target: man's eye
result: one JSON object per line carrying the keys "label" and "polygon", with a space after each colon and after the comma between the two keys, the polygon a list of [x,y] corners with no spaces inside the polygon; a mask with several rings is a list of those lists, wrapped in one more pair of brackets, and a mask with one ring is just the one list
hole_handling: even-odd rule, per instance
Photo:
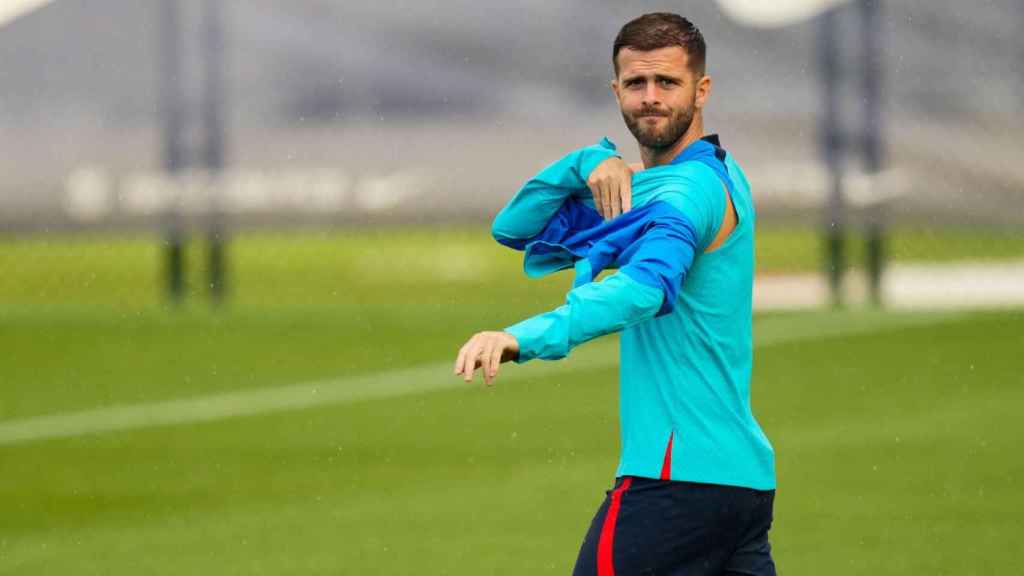
{"label": "man's eye", "polygon": [[670,87],[675,85],[676,83],[675,81],[668,79],[660,79],[659,82],[661,86],[666,87]]}

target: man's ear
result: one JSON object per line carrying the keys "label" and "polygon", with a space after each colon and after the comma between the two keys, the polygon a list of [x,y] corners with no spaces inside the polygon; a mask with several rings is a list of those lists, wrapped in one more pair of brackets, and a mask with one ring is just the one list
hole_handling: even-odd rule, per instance
{"label": "man's ear", "polygon": [[619,93],[619,86],[616,78],[611,81],[610,85],[614,95],[617,101],[621,107],[621,99]]}
{"label": "man's ear", "polygon": [[712,87],[712,81],[710,77],[704,74],[697,83],[696,88],[695,103],[695,107],[699,109],[703,109],[710,95]]}

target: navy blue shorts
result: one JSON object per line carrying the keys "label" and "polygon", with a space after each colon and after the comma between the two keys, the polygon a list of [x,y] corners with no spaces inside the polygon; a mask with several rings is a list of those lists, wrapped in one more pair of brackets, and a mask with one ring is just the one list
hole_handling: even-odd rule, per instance
{"label": "navy blue shorts", "polygon": [[651,479],[627,476],[618,478],[594,518],[582,546],[573,572],[573,576],[634,576],[638,575],[679,576],[717,575],[774,576],[776,572],[768,539],[768,532],[772,523],[774,492],[727,486]]}

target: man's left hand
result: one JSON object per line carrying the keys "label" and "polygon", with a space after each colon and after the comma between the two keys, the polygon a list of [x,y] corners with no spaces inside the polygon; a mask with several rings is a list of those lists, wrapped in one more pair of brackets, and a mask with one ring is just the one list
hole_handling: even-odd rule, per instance
{"label": "man's left hand", "polygon": [[459,351],[454,367],[454,375],[463,375],[465,382],[471,382],[476,368],[481,368],[485,383],[490,386],[497,375],[501,363],[513,360],[519,356],[519,344],[515,337],[506,332],[498,332],[490,331],[477,333],[468,340]]}
{"label": "man's left hand", "polygon": [[611,219],[631,209],[631,180],[634,169],[619,157],[611,157],[598,164],[588,177],[587,184],[592,194],[597,211],[606,219]]}

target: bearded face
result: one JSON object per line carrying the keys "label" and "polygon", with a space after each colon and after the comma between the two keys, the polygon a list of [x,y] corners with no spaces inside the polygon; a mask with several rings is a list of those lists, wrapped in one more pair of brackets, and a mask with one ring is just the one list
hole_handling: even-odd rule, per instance
{"label": "bearded face", "polygon": [[612,84],[625,123],[642,148],[652,152],[668,151],[683,139],[690,129],[699,110],[703,107],[710,85],[710,79],[690,69],[686,53],[681,47],[675,46],[646,51],[638,51],[627,47],[620,51],[617,60],[616,80]]}
{"label": "bearded face", "polygon": [[657,150],[669,148],[677,142],[688,130],[693,120],[694,111],[692,107],[682,106],[674,110],[663,107],[643,106],[639,111],[633,112],[622,109],[622,115],[626,125],[641,146]]}

